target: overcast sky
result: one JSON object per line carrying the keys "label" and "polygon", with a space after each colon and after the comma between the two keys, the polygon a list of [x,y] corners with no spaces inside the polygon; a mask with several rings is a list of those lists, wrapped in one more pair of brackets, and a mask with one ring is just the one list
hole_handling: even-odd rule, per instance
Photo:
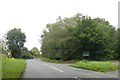
{"label": "overcast sky", "polygon": [[93,17],[93,18],[96,17],[104,18],[109,21],[111,25],[117,26],[118,22],[118,1],[120,0],[0,0],[0,38],[8,31],[11,29],[16,28],[21,28],[24,33],[25,33],[27,38],[26,37],[27,43],[26,41],[25,45],[29,50],[34,47],[38,47],[36,48],[40,49],[40,44],[38,40],[39,38],[40,40],[40,36],[42,33],[43,29],[45,29],[46,25],[46,24],[50,23],[55,22],[58,17],[59,16],[63,17],[61,18],[73,16],[77,13],[82,13],[83,15],[87,15]]}

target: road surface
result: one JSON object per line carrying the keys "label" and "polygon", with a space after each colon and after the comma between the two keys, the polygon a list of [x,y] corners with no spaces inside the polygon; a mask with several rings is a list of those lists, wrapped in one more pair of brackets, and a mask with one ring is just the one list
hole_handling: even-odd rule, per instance
{"label": "road surface", "polygon": [[[61,64],[53,63],[46,62],[36,59],[29,59],[25,61],[27,62],[25,71],[23,75],[23,78],[64,78],[68,79],[66,78],[71,78],[75,80],[85,80],[84,78],[109,78],[110,80],[117,80],[118,76],[105,74],[100,72],[98,72],[87,70],[79,69],[71,67],[65,64]],[[110,79],[111,78],[115,78],[114,79]],[[105,79],[105,80],[109,80],[107,79]],[[94,79],[90,79],[92,80]],[[100,79],[102,80],[104,80],[102,79]]]}

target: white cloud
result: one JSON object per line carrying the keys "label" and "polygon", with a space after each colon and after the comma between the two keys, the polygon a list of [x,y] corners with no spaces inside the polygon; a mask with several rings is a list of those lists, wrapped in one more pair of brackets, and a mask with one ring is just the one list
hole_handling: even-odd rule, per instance
{"label": "white cloud", "polygon": [[25,43],[25,47],[26,46],[30,49],[35,46],[39,48],[40,50],[40,45],[38,39],[41,37],[39,37],[42,33],[42,32],[45,27],[47,23],[55,22],[58,17],[58,16],[65,17],[69,17],[74,15],[79,12],[83,14],[84,15],[88,15],[94,17],[99,17],[104,18],[109,21],[112,25],[117,26],[118,8],[118,0],[1,0],[0,3],[0,28],[1,26],[0,32],[0,36],[1,36],[7,31],[15,27],[20,28],[21,28],[24,33],[25,31],[25,33],[27,37],[27,42]]}

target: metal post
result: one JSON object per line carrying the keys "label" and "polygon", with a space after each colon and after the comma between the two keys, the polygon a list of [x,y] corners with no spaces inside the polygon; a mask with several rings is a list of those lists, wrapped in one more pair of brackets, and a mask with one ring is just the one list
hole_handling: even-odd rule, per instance
{"label": "metal post", "polygon": [[3,53],[3,43],[2,45],[2,55]]}
{"label": "metal post", "polygon": [[1,53],[3,54],[3,44],[1,42],[2,46],[2,52],[1,51],[0,54],[0,80],[2,79],[2,57]]}

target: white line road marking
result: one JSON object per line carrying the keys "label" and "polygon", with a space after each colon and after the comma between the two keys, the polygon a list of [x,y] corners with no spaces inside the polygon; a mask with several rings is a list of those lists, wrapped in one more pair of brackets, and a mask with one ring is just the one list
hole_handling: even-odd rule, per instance
{"label": "white line road marking", "polygon": [[73,77],[76,79],[80,80],[82,80],[77,77]]}
{"label": "white line road marking", "polygon": [[63,72],[63,71],[52,66],[49,66],[52,68],[58,71]]}
{"label": "white line road marking", "polygon": [[73,77],[76,78],[77,80],[77,77]]}
{"label": "white line road marking", "polygon": [[46,65],[48,64],[43,64]]}

